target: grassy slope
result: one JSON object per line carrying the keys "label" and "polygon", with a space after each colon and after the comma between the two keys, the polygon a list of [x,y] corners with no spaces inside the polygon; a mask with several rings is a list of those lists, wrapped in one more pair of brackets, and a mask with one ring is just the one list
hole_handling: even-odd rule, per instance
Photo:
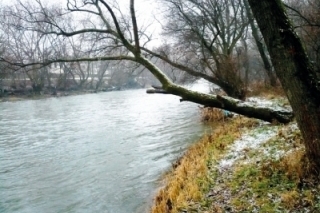
{"label": "grassy slope", "polygon": [[[188,149],[184,156],[175,163],[172,170],[164,179],[164,187],[160,190],[155,198],[151,213],[200,212],[320,212],[320,184],[308,173],[308,165],[305,159],[303,143],[299,131],[294,123],[283,126],[259,123],[257,120],[237,117],[228,121],[221,121],[218,127],[215,127],[213,132],[204,136],[201,140]],[[256,140],[249,141],[249,148],[244,148],[235,152],[236,143],[244,142],[248,137],[240,137],[247,134],[252,138],[257,137]],[[255,143],[262,136],[268,136],[270,130],[274,132],[254,146],[250,146],[250,142]],[[230,162],[224,165],[223,162]]]}

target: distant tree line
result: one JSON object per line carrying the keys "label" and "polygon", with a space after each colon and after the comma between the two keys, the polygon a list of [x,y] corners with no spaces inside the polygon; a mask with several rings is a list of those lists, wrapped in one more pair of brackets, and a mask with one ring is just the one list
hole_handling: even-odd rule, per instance
{"label": "distant tree line", "polygon": [[[247,0],[215,0],[205,1],[183,0],[159,0],[165,15],[162,36],[166,38],[166,42],[150,49],[147,45],[140,47],[155,64],[174,82],[181,84],[203,78],[218,86],[229,96],[244,100],[249,88],[249,82],[262,82],[273,87],[279,84],[268,52],[261,34],[256,23]],[[103,19],[102,12],[103,1],[89,1],[85,3],[67,1],[68,10],[82,13],[87,12],[77,7],[93,5],[102,10],[98,13],[91,11],[88,16],[80,19],[70,14],[66,15],[62,6],[52,4],[48,5],[40,1],[31,1],[24,3],[17,1],[14,7],[10,6],[1,6],[0,37],[0,56],[7,61],[24,64],[40,61],[53,61],[58,58],[72,59],[76,58],[97,57],[101,55],[107,55],[128,54],[126,49],[119,42],[119,38],[113,38],[104,35],[105,23],[92,21],[97,16]],[[79,89],[92,89],[97,91],[112,88],[129,88],[144,87],[160,83],[157,79],[140,65],[132,62],[98,60],[94,61],[75,61],[63,61],[45,66],[36,65],[25,67],[6,66],[2,63],[0,74],[0,89],[11,89],[20,90],[27,89],[38,92],[56,89],[62,90]],[[288,12],[313,61],[319,68],[319,25],[317,17],[317,2],[313,0],[304,1],[290,0],[286,4]],[[129,20],[122,14],[121,21],[123,29],[133,43]],[[142,39],[146,44],[153,38],[146,36],[147,28],[139,31]],[[86,33],[77,33],[79,27],[90,30]],[[40,8],[41,13],[33,13]],[[18,11],[26,12],[18,15]],[[119,7],[115,3],[112,7]]]}

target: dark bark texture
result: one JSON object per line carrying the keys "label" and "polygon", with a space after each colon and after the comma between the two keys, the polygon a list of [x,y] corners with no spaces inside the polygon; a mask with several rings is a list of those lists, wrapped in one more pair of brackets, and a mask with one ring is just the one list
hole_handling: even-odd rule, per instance
{"label": "dark bark texture", "polygon": [[303,137],[304,138],[307,155],[315,170],[318,172],[320,171],[320,84],[320,74],[314,69],[298,36],[297,36],[280,0],[249,0],[250,5],[257,22],[262,33],[269,52],[277,75],[284,89],[289,100],[296,118]]}
{"label": "dark bark texture", "polygon": [[265,107],[258,106],[251,103],[243,101],[229,97],[216,95],[202,94],[196,93],[198,92],[193,92],[177,85],[170,85],[166,90],[171,94],[177,95],[181,97],[181,101],[189,101],[201,104],[208,107],[213,107],[223,109],[240,114],[245,116],[259,119],[270,122],[288,123],[288,122],[292,121],[293,117],[293,112],[283,109],[277,109]]}

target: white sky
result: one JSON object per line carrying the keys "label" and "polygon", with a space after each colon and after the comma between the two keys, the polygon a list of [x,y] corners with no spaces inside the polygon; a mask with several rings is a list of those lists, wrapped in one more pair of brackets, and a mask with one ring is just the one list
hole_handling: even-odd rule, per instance
{"label": "white sky", "polygon": [[[152,38],[154,39],[151,43],[152,46],[156,46],[162,42],[159,35],[161,31],[161,25],[158,21],[162,19],[161,10],[156,0],[135,0],[135,7],[137,19],[138,24],[139,28],[143,26],[149,26],[148,29],[148,34],[153,34]],[[118,0],[119,3],[123,12],[128,11],[129,11],[129,8],[130,0]],[[55,4],[60,3],[63,8],[67,8],[66,7],[67,0],[40,0],[44,3],[50,3],[54,2]],[[13,4],[17,2],[17,0],[0,0],[0,6],[3,5],[9,5]],[[31,2],[36,0],[20,0],[23,1],[29,1]],[[156,19],[154,18],[157,17]]]}

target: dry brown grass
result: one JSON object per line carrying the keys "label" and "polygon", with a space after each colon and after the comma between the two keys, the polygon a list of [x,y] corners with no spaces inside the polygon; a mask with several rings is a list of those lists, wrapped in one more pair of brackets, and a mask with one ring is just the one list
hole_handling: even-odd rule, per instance
{"label": "dry brown grass", "polygon": [[202,151],[210,141],[209,140],[209,136],[207,135],[202,138],[200,142],[193,146],[185,153],[185,157],[181,158],[173,171],[165,177],[166,186],[159,191],[155,199],[154,205],[152,209],[152,213],[178,212],[178,209],[187,206],[189,202],[196,201],[201,199],[202,190],[206,187],[206,179],[205,175],[207,171],[205,160],[207,159],[207,153]]}
{"label": "dry brown grass", "polygon": [[305,156],[306,158],[304,149],[298,149],[300,150],[295,150],[288,154],[284,156],[280,163],[281,170],[283,170],[288,178],[294,180],[298,181],[304,177],[305,171],[304,164],[305,158]]}
{"label": "dry brown grass", "polygon": [[[262,165],[262,171],[268,173],[267,170],[281,171],[283,173],[291,180],[298,181],[305,176],[306,169],[307,163],[307,159],[305,153],[305,149],[303,144],[303,140],[301,134],[299,130],[293,130],[286,125],[278,130],[277,136],[272,140],[274,144],[279,144],[279,147],[276,149],[285,149],[286,154],[281,157],[279,161],[270,162],[270,163],[266,165]],[[273,174],[268,174],[271,175]]]}
{"label": "dry brown grass", "polygon": [[[274,141],[278,141],[278,143],[288,143],[289,146],[285,149],[287,153],[281,157],[279,161],[274,161],[267,163],[269,164],[262,165],[262,172],[267,174],[265,176],[271,176],[274,171],[278,171],[284,174],[288,179],[296,182],[297,183],[302,179],[309,175],[308,168],[309,168],[308,161],[306,155],[302,137],[300,131],[291,129],[286,126],[282,127],[284,128],[279,129],[278,133]],[[272,171],[272,173],[268,174],[268,171]],[[281,150],[280,146],[277,148]]]}
{"label": "dry brown grass", "polygon": [[286,209],[294,209],[299,203],[299,193],[295,190],[291,191],[289,191],[281,194],[281,201],[283,205]]}
{"label": "dry brown grass", "polygon": [[261,82],[255,82],[250,84],[250,88],[247,95],[248,97],[253,96],[260,96],[265,97],[270,99],[281,96],[281,97],[285,96],[285,93],[281,85],[279,85],[276,87],[272,87],[268,85],[265,84],[265,82]]}
{"label": "dry brown grass", "polygon": [[[260,162],[260,166],[254,163],[250,165],[243,165],[239,166],[238,177],[243,177],[239,174],[247,173],[251,170],[255,170],[255,175],[247,176],[243,179],[236,178],[232,180],[233,185],[242,190],[236,192],[233,196],[237,203],[233,203],[234,207],[241,211],[251,211],[253,208],[249,205],[254,203],[260,212],[289,212],[320,212],[320,197],[319,188],[320,190],[319,176],[315,175],[306,156],[303,140],[299,131],[285,126],[279,130],[277,136],[268,142],[269,150],[275,150],[269,148],[273,147],[284,152],[280,158],[266,158]],[[250,195],[256,193],[255,199],[248,203],[242,198]],[[244,179],[246,183],[246,187],[242,189],[240,184]],[[274,200],[271,203],[270,198]]]}
{"label": "dry brown grass", "polygon": [[224,115],[222,110],[220,109],[209,107],[200,107],[200,111],[201,121],[204,122],[212,122],[224,120]]}
{"label": "dry brown grass", "polygon": [[208,175],[208,162],[213,160],[213,158],[219,158],[224,151],[226,146],[231,143],[236,139],[240,137],[242,128],[250,126],[251,127],[257,124],[255,120],[238,117],[227,122],[222,123],[219,127],[216,127],[213,133],[204,135],[200,141],[190,147],[181,159],[178,160],[173,166],[173,170],[164,177],[164,186],[157,194],[154,200],[154,204],[151,210],[152,213],[176,213],[184,209],[188,209],[189,206],[194,206],[202,199],[209,187],[210,181]]}

